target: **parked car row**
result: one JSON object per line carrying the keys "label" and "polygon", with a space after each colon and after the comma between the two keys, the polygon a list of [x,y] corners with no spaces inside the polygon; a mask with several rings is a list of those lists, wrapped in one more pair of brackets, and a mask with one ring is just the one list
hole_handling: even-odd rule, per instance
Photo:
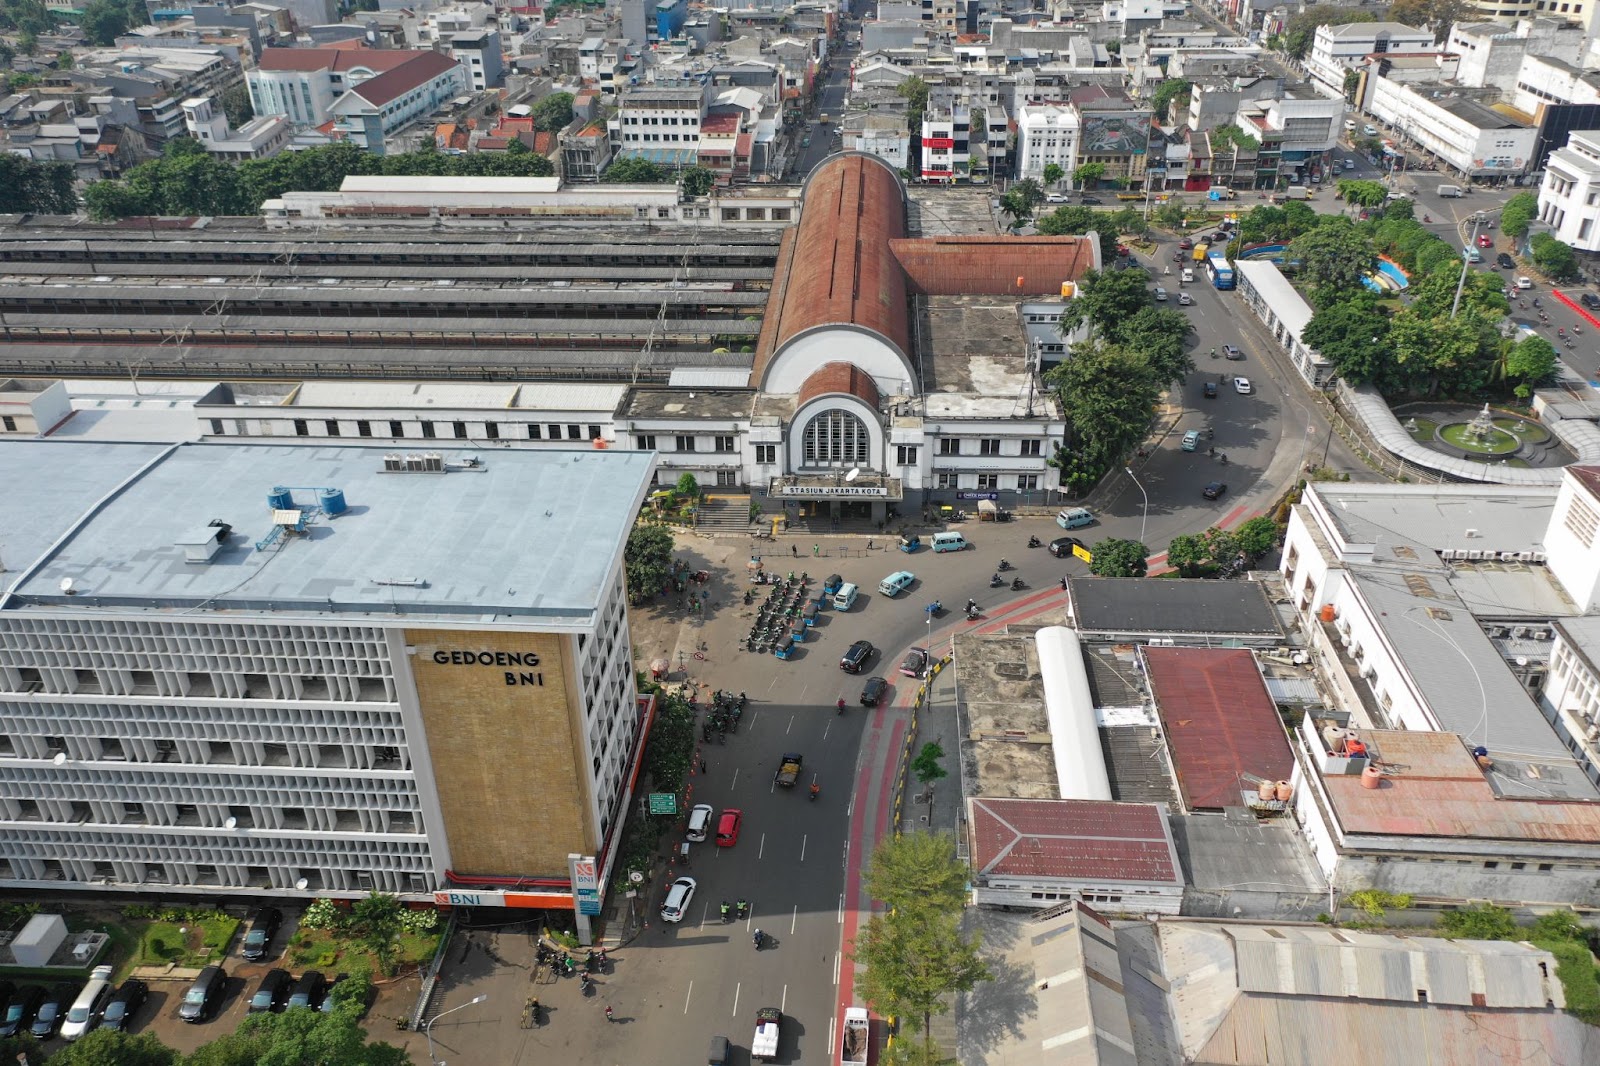
{"label": "parked car row", "polygon": [[11,1037],[26,1032],[41,1041],[59,1035],[70,1042],[97,1028],[123,1029],[147,998],[148,988],[144,982],[131,978],[116,986],[111,984],[112,966],[102,965],[93,969],[88,980],[81,986],[69,983],[48,987],[33,985],[18,986],[0,980],[0,1037]]}
{"label": "parked car row", "polygon": [[247,1005],[248,1013],[279,1012],[290,1009],[316,1009],[330,1013],[335,1003],[331,991],[347,975],[339,974],[331,984],[320,971],[308,970],[297,979],[287,970],[273,969],[261,978]]}

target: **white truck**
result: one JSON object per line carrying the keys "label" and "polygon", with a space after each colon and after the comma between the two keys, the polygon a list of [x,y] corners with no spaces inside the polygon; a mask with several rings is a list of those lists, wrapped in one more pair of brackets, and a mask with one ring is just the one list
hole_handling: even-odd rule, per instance
{"label": "white truck", "polygon": [[758,1010],[755,1029],[751,1044],[751,1056],[754,1061],[771,1062],[777,1057],[780,1042],[782,1013],[779,1008],[766,1007]]}
{"label": "white truck", "polygon": [[1463,187],[1453,184],[1441,184],[1437,186],[1436,195],[1441,197],[1452,198],[1461,197],[1465,194]]}
{"label": "white truck", "polygon": [[867,1066],[870,1041],[870,1027],[867,1009],[859,1007],[846,1008],[842,1033],[840,1066]]}

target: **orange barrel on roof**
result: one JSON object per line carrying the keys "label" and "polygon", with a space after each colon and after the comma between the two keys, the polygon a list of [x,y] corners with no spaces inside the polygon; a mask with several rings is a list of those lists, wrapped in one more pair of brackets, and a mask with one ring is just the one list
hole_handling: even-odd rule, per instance
{"label": "orange barrel on roof", "polygon": [[1328,623],[1333,622],[1337,616],[1337,610],[1333,604],[1329,603],[1324,605],[1320,608],[1319,615],[1320,622]]}
{"label": "orange barrel on roof", "polygon": [[1368,789],[1380,789],[1382,774],[1374,767],[1369,765],[1363,770],[1361,781],[1362,787]]}

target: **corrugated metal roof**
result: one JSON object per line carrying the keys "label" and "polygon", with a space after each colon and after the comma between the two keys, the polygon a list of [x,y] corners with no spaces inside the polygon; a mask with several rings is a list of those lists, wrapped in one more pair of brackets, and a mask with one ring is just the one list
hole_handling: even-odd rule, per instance
{"label": "corrugated metal roof", "polygon": [[1035,800],[1004,798],[975,798],[968,801],[973,866],[980,875],[1051,877],[1075,880],[1114,881],[1182,885],[1176,849],[1160,805],[1076,800]]}
{"label": "corrugated metal roof", "polygon": [[1182,796],[1188,809],[1241,806],[1241,792],[1253,785],[1251,779],[1288,780],[1295,762],[1279,715],[1249,650],[1144,647],[1142,651],[1158,709],[1164,723]]}
{"label": "corrugated metal roof", "polygon": [[671,388],[688,387],[729,389],[742,389],[747,385],[750,374],[747,368],[731,369],[712,367],[680,367],[672,370],[668,383]]}
{"label": "corrugated metal roof", "polygon": [[1096,246],[1085,237],[958,235],[890,241],[890,248],[907,275],[909,291],[926,295],[1058,295],[1064,281],[1076,281],[1095,265]]}
{"label": "corrugated metal roof", "polygon": [[1130,1017],[1122,992],[1123,976],[1112,926],[1087,906],[1075,904],[1065,913],[1030,926],[1040,1045],[1037,1061],[1052,1066],[1136,1066]]}

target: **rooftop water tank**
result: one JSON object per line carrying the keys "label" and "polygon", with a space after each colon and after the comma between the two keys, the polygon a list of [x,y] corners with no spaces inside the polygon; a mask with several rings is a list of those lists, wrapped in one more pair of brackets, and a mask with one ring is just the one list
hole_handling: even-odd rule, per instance
{"label": "rooftop water tank", "polygon": [[336,516],[344,513],[347,509],[346,501],[342,490],[337,488],[324,488],[319,491],[319,502],[324,513],[330,516]]}
{"label": "rooftop water tank", "polygon": [[268,497],[268,506],[274,510],[287,510],[293,508],[292,495],[290,488],[280,486],[270,489]]}

